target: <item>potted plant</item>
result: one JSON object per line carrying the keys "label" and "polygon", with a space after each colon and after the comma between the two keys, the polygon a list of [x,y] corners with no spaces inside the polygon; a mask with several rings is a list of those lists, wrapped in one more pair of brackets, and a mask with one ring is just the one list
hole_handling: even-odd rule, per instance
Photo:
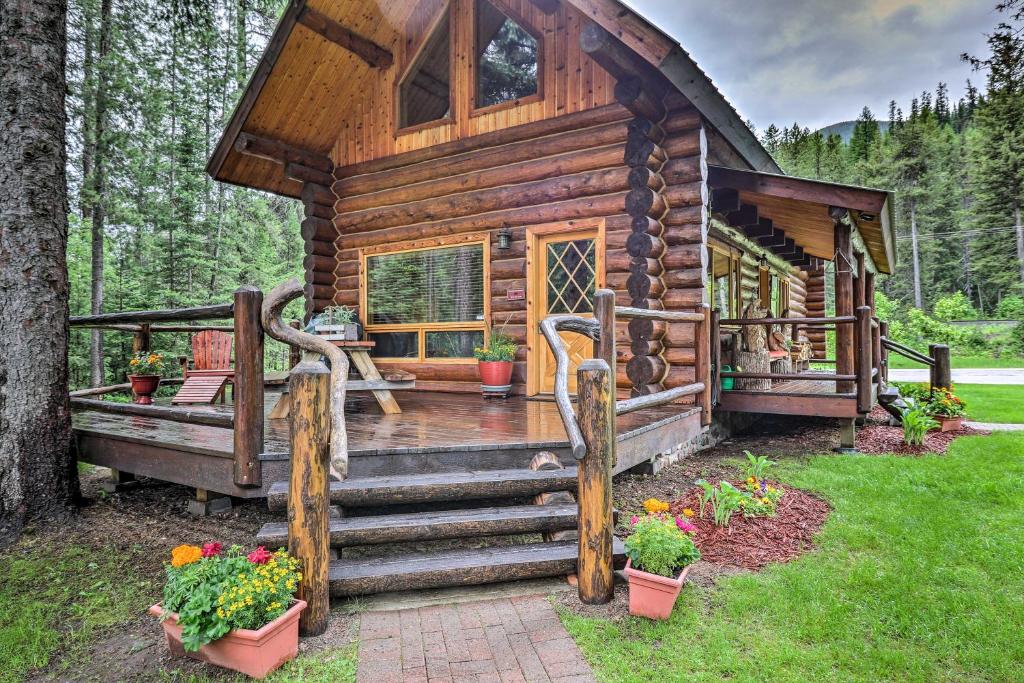
{"label": "potted plant", "polygon": [[684,517],[674,517],[665,513],[668,505],[652,499],[644,503],[649,513],[641,517],[634,516],[631,521],[631,535],[624,541],[628,559],[625,570],[629,585],[629,614],[662,620],[669,617],[691,565],[701,557],[691,537],[697,528]]}
{"label": "potted plant", "polygon": [[186,656],[240,672],[255,678],[262,678],[296,656],[298,649],[298,618],[306,603],[293,597],[301,576],[298,561],[282,550],[272,553],[261,547],[246,555],[239,546],[233,546],[224,552],[220,543],[212,542],[203,546],[181,545],[172,550],[170,563],[166,565],[167,580],[161,601],[148,609],[161,620],[169,650],[175,655]]}
{"label": "potted plant", "polygon": [[142,352],[134,355],[129,362],[129,372],[128,377],[134,397],[134,402],[143,405],[149,405],[153,403],[152,396],[159,387],[162,372],[164,368],[162,354],[147,352]]}
{"label": "potted plant", "polygon": [[317,334],[323,336],[329,340],[348,341],[357,341],[361,335],[360,326],[354,309],[347,306],[329,306],[324,309],[314,322],[314,329]]}
{"label": "potted plant", "polygon": [[503,332],[504,326],[501,331],[489,334],[488,345],[474,348],[474,356],[478,361],[482,391],[485,396],[507,396],[511,390],[511,377],[513,369],[513,362],[518,346],[514,340]]}
{"label": "potted plant", "polygon": [[955,431],[960,430],[966,413],[966,403],[957,396],[951,388],[935,388],[927,404],[927,413],[938,422],[940,432]]}

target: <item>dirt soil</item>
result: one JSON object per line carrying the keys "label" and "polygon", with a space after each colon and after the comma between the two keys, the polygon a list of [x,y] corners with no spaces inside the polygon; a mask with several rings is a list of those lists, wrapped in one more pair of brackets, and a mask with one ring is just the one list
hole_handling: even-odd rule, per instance
{"label": "dirt soil", "polygon": [[[110,552],[122,551],[134,558],[137,579],[151,583],[150,595],[143,596],[147,606],[158,601],[164,580],[163,562],[169,557],[171,548],[183,543],[200,544],[211,539],[252,549],[257,531],[264,522],[280,518],[267,511],[264,501],[236,501],[231,511],[215,516],[199,518],[187,514],[187,502],[193,491],[186,487],[145,479],[121,493],[108,494],[99,487],[109,472],[101,467],[81,474],[82,492],[86,502],[80,513],[71,523],[44,532],[50,540]],[[157,620],[142,609],[132,621],[118,626],[94,642],[85,656],[79,656],[71,671],[66,671],[66,660],[59,651],[51,657],[52,667],[34,673],[30,681],[144,681],[198,677],[237,680],[236,674],[189,659],[170,657],[164,644],[162,629]],[[321,637],[301,639],[301,652],[344,647],[355,639],[358,619],[341,607],[333,610],[328,632]]]}

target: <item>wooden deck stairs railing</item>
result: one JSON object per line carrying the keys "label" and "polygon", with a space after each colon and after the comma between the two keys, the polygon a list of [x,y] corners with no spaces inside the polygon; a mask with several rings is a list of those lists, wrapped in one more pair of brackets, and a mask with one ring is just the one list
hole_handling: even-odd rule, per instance
{"label": "wooden deck stairs railing", "polygon": [[[578,528],[576,504],[529,504],[530,498],[554,492],[576,490],[577,468],[545,469],[503,469],[347,478],[347,451],[343,405],[345,368],[330,355],[333,381],[318,356],[330,353],[319,338],[287,327],[280,315],[285,305],[302,294],[301,284],[293,280],[268,293],[261,318],[268,335],[311,352],[291,372],[291,464],[289,480],[271,483],[267,503],[271,511],[287,511],[287,520],[265,524],[257,540],[271,548],[286,545],[304,564],[300,597],[310,603],[299,624],[303,634],[321,633],[326,629],[329,598],[393,591],[476,584],[570,574],[577,570],[577,541],[519,542],[522,535],[551,535]],[[479,539],[466,546],[456,539]]]}

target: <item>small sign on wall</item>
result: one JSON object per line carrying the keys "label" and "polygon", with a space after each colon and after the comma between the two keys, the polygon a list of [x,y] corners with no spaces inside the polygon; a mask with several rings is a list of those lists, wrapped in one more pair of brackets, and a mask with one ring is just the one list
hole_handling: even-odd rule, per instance
{"label": "small sign on wall", "polygon": [[525,300],[525,289],[513,289],[511,288],[506,290],[506,299],[509,301],[518,301]]}

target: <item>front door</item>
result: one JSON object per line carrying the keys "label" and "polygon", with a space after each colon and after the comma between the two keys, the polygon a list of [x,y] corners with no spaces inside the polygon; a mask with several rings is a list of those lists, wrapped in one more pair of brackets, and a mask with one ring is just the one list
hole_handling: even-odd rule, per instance
{"label": "front door", "polygon": [[[586,317],[593,316],[594,295],[603,271],[599,234],[596,230],[538,235],[532,245],[530,283],[532,287],[530,324],[535,331],[539,322],[549,315],[568,314]],[[553,393],[556,366],[554,356],[543,335],[537,332],[530,353],[530,371],[533,375],[533,393]],[[573,333],[561,333],[570,357],[569,388],[574,394],[576,387],[576,368],[581,361],[593,357],[593,341],[587,337]]]}

